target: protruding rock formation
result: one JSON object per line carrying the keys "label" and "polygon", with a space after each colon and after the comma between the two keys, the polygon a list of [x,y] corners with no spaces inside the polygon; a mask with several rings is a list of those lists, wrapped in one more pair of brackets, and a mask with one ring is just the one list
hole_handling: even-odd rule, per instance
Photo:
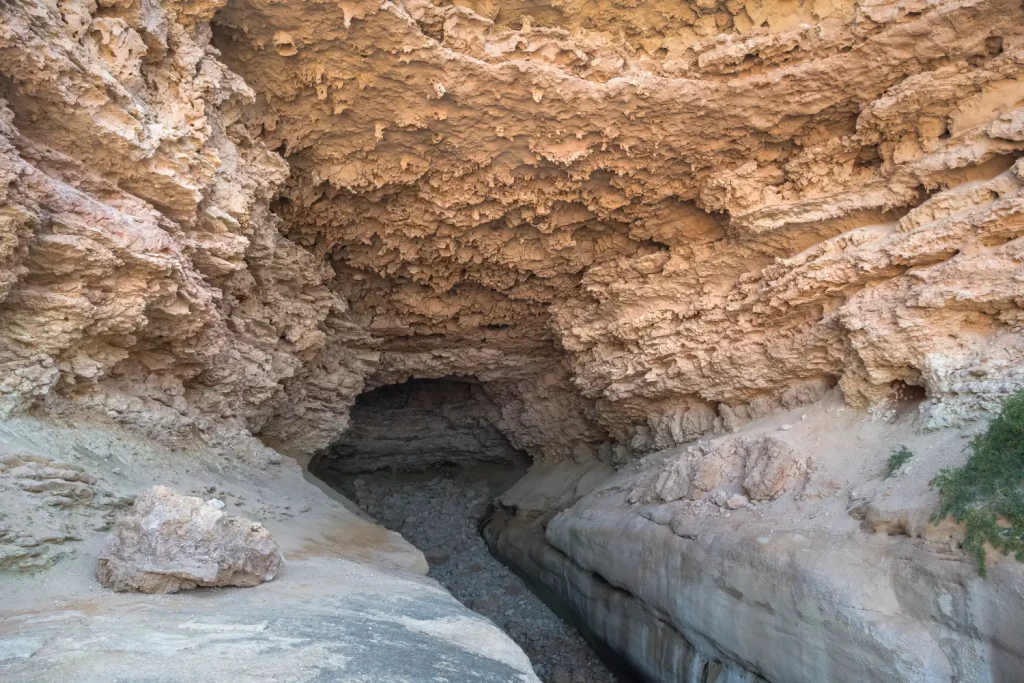
{"label": "protruding rock formation", "polygon": [[[325,495],[289,460],[265,470],[202,445],[175,451],[109,422],[22,417],[0,420],[0,679],[6,683],[103,683],[115,680],[169,680],[213,683],[348,680],[389,683],[399,680],[454,680],[487,683],[539,683],[525,654],[497,625],[476,614],[423,575],[427,566],[422,553],[401,538],[349,511],[337,495]],[[127,524],[151,541],[158,532],[170,532],[164,540],[179,541],[195,530],[196,517],[208,521],[222,512],[262,521],[287,557],[287,570],[256,588],[192,591],[161,595],[103,590],[92,575],[111,513],[123,518],[126,496],[140,493],[156,505],[167,505],[181,525],[145,530],[143,517],[131,513]],[[148,570],[172,570],[172,575],[148,573],[141,555],[131,555],[133,579],[161,589],[178,582],[182,559],[191,573],[198,558],[165,555],[178,566],[149,564]],[[146,493],[156,482],[168,482],[190,498]],[[246,545],[265,535],[246,522],[235,537]],[[269,551],[243,571],[259,573],[277,563]],[[232,533],[221,516],[213,527],[218,540],[229,540]],[[202,501],[213,496],[225,505],[221,510]],[[145,550],[137,544],[123,551]]]}
{"label": "protruding rock formation", "polygon": [[743,437],[697,443],[678,456],[667,459],[659,473],[653,475],[629,495],[630,502],[653,501],[671,502],[682,499],[700,500],[712,492],[744,493],[750,500],[759,501],[773,500],[800,483],[808,468],[808,457],[798,456],[786,442],[772,436],[762,436],[757,438]]}
{"label": "protruding rock formation", "polygon": [[101,583],[117,591],[136,591],[148,593],[170,593],[198,587],[234,586],[254,586],[274,578],[283,560],[279,545],[260,523],[222,513],[223,503],[214,499],[205,502],[199,498],[179,495],[167,487],[155,486],[137,499],[129,515],[120,521],[98,561],[96,575]]}
{"label": "protruding rock formation", "polygon": [[3,410],[89,408],[171,443],[196,435],[262,465],[275,457],[263,444],[306,458],[345,430],[348,408],[360,391],[413,378],[474,377],[501,413],[494,425],[536,459],[558,459],[578,448],[614,462],[732,428],[777,409],[812,401],[836,384],[855,407],[882,402],[908,386],[924,393],[927,425],[942,428],[986,413],[1023,380],[1020,292],[1023,9],[1011,0],[945,1],[917,6],[894,2],[704,2],[592,8],[570,3],[543,11],[509,0],[439,6],[422,0],[289,3],[249,0],[146,3],[30,0],[0,9],[2,239],[6,276],[0,284]]}

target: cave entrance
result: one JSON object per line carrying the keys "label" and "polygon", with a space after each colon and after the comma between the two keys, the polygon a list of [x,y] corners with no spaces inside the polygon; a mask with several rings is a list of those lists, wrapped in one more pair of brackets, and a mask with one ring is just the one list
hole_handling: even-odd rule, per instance
{"label": "cave entrance", "polygon": [[479,527],[491,508],[493,500],[523,475],[531,462],[528,454],[516,449],[500,431],[501,409],[489,397],[483,384],[474,378],[449,377],[438,379],[414,379],[373,389],[359,396],[351,411],[350,429],[312,459],[309,471],[349,498],[382,525],[399,533],[425,553],[431,575],[469,608],[492,620],[515,640],[529,656],[540,679],[546,683],[616,683],[615,679],[577,630],[557,616],[523,580],[491,554]]}
{"label": "cave entrance", "polygon": [[490,465],[522,475],[532,462],[526,453],[515,448],[497,426],[501,419],[501,411],[490,398],[479,381],[473,378],[446,377],[438,379],[410,379],[404,383],[381,386],[359,395],[351,411],[349,429],[310,462],[310,471],[321,478],[345,481],[355,474],[388,470],[396,474],[423,473],[435,468],[476,468]]}

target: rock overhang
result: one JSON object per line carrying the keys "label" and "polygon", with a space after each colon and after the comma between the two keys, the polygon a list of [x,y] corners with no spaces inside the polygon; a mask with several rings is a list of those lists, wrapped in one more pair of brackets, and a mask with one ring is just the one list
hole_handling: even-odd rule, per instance
{"label": "rock overhang", "polygon": [[[1020,13],[1014,6],[947,3],[921,11],[856,4],[802,6],[785,21],[758,4],[683,3],[672,14],[655,2],[598,17],[568,5],[549,12],[505,2],[446,6],[421,2],[311,9],[303,23],[280,4],[236,0],[218,15],[215,34],[228,62],[260,93],[255,114],[270,145],[284,151],[293,171],[279,211],[285,235],[333,262],[353,310],[383,354],[376,374],[390,377],[507,372],[519,379],[523,358],[536,358],[545,369],[533,382],[557,367],[559,390],[531,401],[575,405],[573,420],[590,425],[582,443],[619,445],[641,453],[742,421],[838,384],[856,406],[887,400],[891,382],[918,384],[966,415],[964,383],[938,379],[917,334],[903,334],[884,341],[862,330],[894,324],[862,310],[869,291],[882,284],[893,310],[910,309],[906,326],[948,325],[951,313],[921,306],[923,272],[936,279],[957,260],[926,246],[958,220],[972,222],[996,207],[963,198],[956,185],[1019,183],[1011,165],[1021,144],[991,132],[993,119],[1016,120],[1021,102],[1004,84],[1020,72],[1010,33],[999,28],[992,15]],[[988,338],[967,353],[981,366],[1004,344]],[[282,30],[291,40],[286,54],[269,46]],[[960,312],[952,316],[977,325],[990,314]],[[956,240],[998,242],[967,229]],[[973,117],[958,113],[983,101],[987,112]],[[563,412],[548,404],[546,420],[557,421]],[[570,451],[564,439],[540,451]]]}
{"label": "rock overhang", "polygon": [[[511,2],[444,6],[421,2],[280,3],[233,0],[221,3],[71,10],[7,13],[6,98],[11,171],[35,179],[16,196],[7,288],[5,349],[20,375],[8,409],[21,411],[53,396],[73,399],[155,432],[254,435],[287,453],[305,458],[345,429],[347,408],[362,389],[417,378],[475,375],[492,387],[510,440],[540,458],[563,457],[579,448],[619,459],[726,429],[837,387],[858,407],[887,400],[895,382],[925,388],[925,421],[939,427],[975,417],[1020,383],[1020,311],[1016,289],[1020,191],[1020,7],[1004,0],[911,7],[893,3],[799,3],[787,13],[771,3],[648,3],[595,15],[574,3],[543,11]],[[61,75],[55,82],[37,80],[28,49]],[[270,457],[249,440],[256,461]]]}

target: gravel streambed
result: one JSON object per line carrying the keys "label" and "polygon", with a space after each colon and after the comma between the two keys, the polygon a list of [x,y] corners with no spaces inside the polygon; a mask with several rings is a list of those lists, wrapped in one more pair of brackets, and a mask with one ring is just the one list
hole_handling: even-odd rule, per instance
{"label": "gravel streambed", "polygon": [[478,525],[494,496],[522,473],[492,472],[489,481],[467,472],[447,470],[442,473],[393,475],[377,473],[334,484],[381,524],[402,534],[406,539],[424,552],[430,566],[429,574],[469,608],[487,617],[504,630],[528,655],[538,676],[546,683],[613,683],[617,681],[575,629],[557,616],[535,595],[519,577],[492,556],[478,530]]}

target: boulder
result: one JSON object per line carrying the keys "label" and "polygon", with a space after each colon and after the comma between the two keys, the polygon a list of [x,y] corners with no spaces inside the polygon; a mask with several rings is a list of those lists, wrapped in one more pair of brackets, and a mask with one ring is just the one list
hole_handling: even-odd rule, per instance
{"label": "boulder", "polygon": [[225,514],[218,505],[205,502],[199,498],[180,495],[167,487],[156,486],[138,497],[130,513],[119,523],[99,557],[96,576],[103,585],[118,591],[136,591],[150,593],[169,593],[199,587],[226,586],[253,586],[274,578],[283,560],[280,548],[269,532],[259,523]]}
{"label": "boulder", "polygon": [[756,437],[745,442],[746,450],[745,475],[743,481],[743,488],[750,500],[763,501],[774,500],[796,483],[806,476],[808,466],[806,457],[798,456],[786,442],[770,436]]}

